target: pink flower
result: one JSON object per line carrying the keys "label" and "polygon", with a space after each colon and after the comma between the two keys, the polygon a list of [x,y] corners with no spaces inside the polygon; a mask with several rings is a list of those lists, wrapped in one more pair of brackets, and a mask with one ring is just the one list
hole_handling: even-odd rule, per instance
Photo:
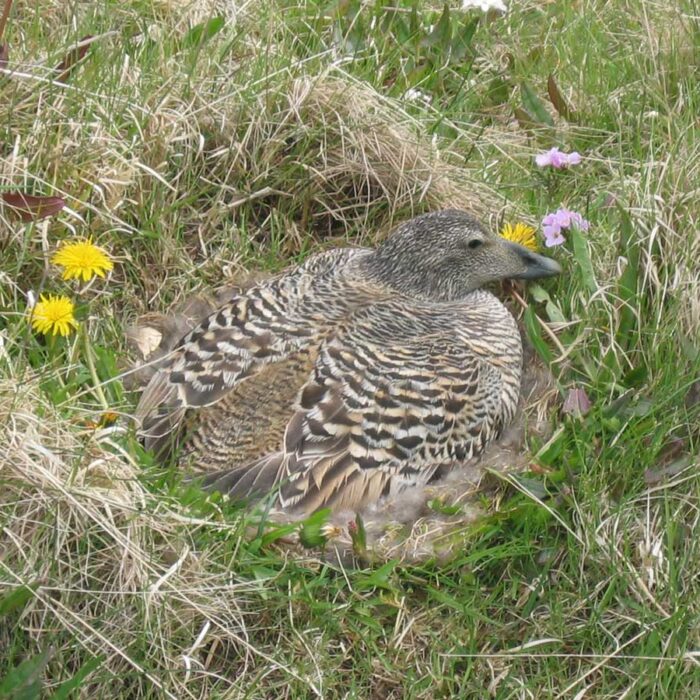
{"label": "pink flower", "polygon": [[590,411],[592,404],[584,389],[580,388],[571,388],[568,392],[562,408],[562,413],[576,417],[580,417],[584,416]]}
{"label": "pink flower", "polygon": [[589,231],[590,223],[577,212],[562,208],[553,213],[548,214],[542,219],[543,232],[545,239],[545,247],[551,247],[562,244],[566,240],[561,231],[575,226],[582,231]]}
{"label": "pink flower", "polygon": [[535,162],[540,167],[545,167],[550,166],[556,169],[562,169],[572,165],[578,165],[581,161],[581,155],[577,152],[573,152],[569,154],[561,152],[558,148],[554,147],[548,151],[535,156]]}

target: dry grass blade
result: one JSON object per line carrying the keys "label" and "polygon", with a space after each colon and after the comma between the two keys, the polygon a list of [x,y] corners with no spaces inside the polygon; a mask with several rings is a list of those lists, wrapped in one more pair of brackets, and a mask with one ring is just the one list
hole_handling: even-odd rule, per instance
{"label": "dry grass blade", "polygon": [[490,189],[469,177],[468,171],[453,165],[421,131],[420,125],[394,102],[337,69],[316,76],[297,79],[290,84],[287,92],[261,93],[245,117],[246,127],[239,139],[231,141],[232,124],[241,122],[240,105],[244,98],[236,93],[194,111],[202,129],[213,135],[206,163],[209,178],[224,196],[231,190],[231,182],[243,179],[248,183],[248,192],[232,192],[234,200],[228,207],[249,203],[262,226],[273,210],[288,223],[290,253],[300,244],[293,233],[296,228],[316,234],[319,238],[344,236],[362,229],[384,230],[398,218],[430,209],[455,206],[484,216],[493,209],[495,197]]}
{"label": "dry grass blade", "polygon": [[[243,650],[242,662],[248,666],[257,658],[306,683],[295,671],[247,641],[245,616],[242,612],[247,591],[254,592],[259,585],[232,580],[231,572],[207,570],[206,553],[193,554],[187,535],[188,516],[177,509],[160,508],[157,515],[146,506],[152,497],[137,480],[138,466],[116,453],[110,439],[113,429],[94,432],[92,437],[82,436],[54,414],[52,407],[41,401],[36,381],[28,377],[19,391],[16,384],[0,384],[0,439],[5,448],[0,459],[0,477],[4,483],[0,508],[7,516],[3,529],[2,569],[5,580],[19,586],[38,582],[33,601],[22,622],[29,629],[41,630],[47,616],[72,633],[91,653],[106,655],[105,665],[113,674],[127,678],[136,671],[145,688],[152,684],[169,698],[200,697],[218,661],[191,651],[188,663],[196,662],[202,673],[195,673],[185,685],[183,660],[170,657],[162,642],[173,634],[183,637],[183,655],[206,622],[210,629],[205,649],[216,643]],[[145,651],[150,669],[159,668],[158,675],[144,670],[143,659],[132,651],[133,640],[145,634],[148,641]],[[70,658],[69,648],[62,649],[57,639],[56,660]],[[207,523],[201,520],[190,523],[195,529]],[[0,636],[7,644],[7,631]]]}
{"label": "dry grass blade", "polygon": [[[700,308],[696,15],[690,2],[508,3],[507,14],[453,9],[441,21],[442,5],[341,2],[329,12],[312,3],[206,0],[111,3],[0,2],[0,118],[5,142],[0,158],[0,432],[0,602],[27,583],[33,596],[0,620],[0,676],[51,646],[41,680],[47,697],[96,654],[105,660],[76,691],[76,697],[236,699],[462,697],[698,697],[699,528],[698,423]],[[551,355],[557,381],[528,412],[527,451],[500,455],[494,470],[529,469],[507,485],[502,477],[463,483],[462,515],[446,505],[438,488],[413,532],[384,532],[365,519],[368,558],[375,543],[397,561],[339,571],[295,544],[290,529],[260,530],[232,504],[207,497],[152,466],[124,425],[136,402],[118,372],[128,363],[124,329],[141,317],[130,340],[144,365],[130,375],[136,385],[199,315],[189,304],[252,269],[270,275],[325,246],[371,244],[408,216],[448,205],[473,211],[496,227],[506,221],[536,222],[559,206],[578,210],[592,223],[582,245],[547,249],[566,269],[562,277],[511,297],[528,312],[527,334]],[[73,297],[92,355],[72,337],[51,345],[28,329],[27,305],[41,293],[65,293]],[[109,249],[117,263],[110,278],[79,285],[63,281],[50,259],[60,240],[90,238]],[[533,158],[546,144],[582,153],[581,165],[561,171],[538,169]],[[552,410],[570,386],[586,388],[591,410],[576,420]],[[440,21],[451,38],[469,33],[465,55],[425,42]],[[74,37],[101,39],[84,62]],[[95,396],[98,385],[119,420],[111,424]],[[465,529],[454,538],[448,530],[461,516]],[[179,318],[161,315],[181,305]]]}

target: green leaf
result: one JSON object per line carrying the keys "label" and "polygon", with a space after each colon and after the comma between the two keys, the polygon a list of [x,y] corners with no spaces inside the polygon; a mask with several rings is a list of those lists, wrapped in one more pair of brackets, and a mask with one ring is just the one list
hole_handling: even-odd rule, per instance
{"label": "green leaf", "polygon": [[422,43],[424,46],[441,48],[446,54],[450,48],[451,34],[451,23],[449,6],[446,2],[442,13],[437,23],[430,34],[425,37]]}
{"label": "green leaf", "polygon": [[314,548],[323,546],[327,539],[322,530],[327,522],[331,512],[330,509],[322,509],[312,515],[303,522],[299,533],[300,541],[303,546],[309,548]]}
{"label": "green leaf", "polygon": [[691,362],[697,362],[700,358],[700,351],[696,345],[689,339],[682,335],[679,338],[679,345],[685,357]]}
{"label": "green leaf", "polygon": [[453,597],[449,595],[444,591],[430,586],[427,590],[429,598],[439,603],[447,606],[463,613],[465,610],[466,606]]}
{"label": "green leaf", "polygon": [[412,37],[410,28],[407,22],[402,17],[397,17],[393,23],[394,35],[399,45],[403,45],[409,42]]}
{"label": "green leaf", "polygon": [[366,552],[367,540],[366,530],[362,519],[359,513],[356,516],[354,523],[354,527],[350,527],[350,532],[353,549],[357,554],[363,554]]}
{"label": "green leaf", "polygon": [[625,413],[635,394],[634,389],[629,389],[613,401],[603,409],[603,415],[606,417],[611,417],[621,415]]}
{"label": "green leaf", "polygon": [[256,580],[271,580],[279,573],[272,568],[262,565],[256,564],[251,567],[251,571],[253,575]]}
{"label": "green leaf", "polygon": [[27,659],[11,670],[0,682],[0,698],[12,698],[12,700],[37,700],[41,697],[43,672],[51,656],[51,650],[48,648],[39,654]]}
{"label": "green leaf", "polygon": [[12,590],[0,599],[0,617],[8,614],[19,608],[23,608],[28,601],[33,597],[34,592],[38,586],[35,582],[27,586],[23,585]]}
{"label": "green leaf", "polygon": [[539,126],[530,114],[525,110],[517,106],[513,111],[514,115],[517,120],[519,125],[530,137],[534,137],[535,133]]}
{"label": "green leaf", "polygon": [[646,382],[648,375],[648,370],[644,365],[640,365],[627,372],[621,379],[621,383],[626,387],[639,387]]}
{"label": "green leaf", "polygon": [[361,589],[372,588],[380,588],[388,590],[394,589],[389,582],[389,577],[398,564],[398,560],[390,560],[383,565],[366,576],[362,578],[358,578],[355,583],[357,588]]}
{"label": "green leaf", "polygon": [[524,316],[525,325],[529,338],[538,354],[546,363],[550,363],[553,358],[552,352],[542,336],[540,327],[532,307],[528,307],[525,311]]}
{"label": "green leaf", "polygon": [[291,523],[289,524],[284,524],[266,531],[261,538],[261,546],[265,547],[272,543],[277,541],[282,538],[286,537],[296,531],[297,527],[296,523]]}
{"label": "green leaf", "polygon": [[533,115],[537,121],[548,126],[554,126],[554,123],[544,104],[529,85],[523,81],[520,85],[522,104],[529,114]]}
{"label": "green leaf", "polygon": [[486,93],[487,100],[490,104],[497,105],[503,104],[508,101],[511,89],[511,84],[506,80],[500,76],[496,76],[489,81]]}
{"label": "green leaf", "polygon": [[412,6],[411,12],[409,16],[409,24],[410,36],[414,37],[418,37],[421,28],[421,24],[418,12],[417,3]]}
{"label": "green leaf", "polygon": [[350,0],[338,0],[327,12],[336,19],[340,19],[349,17],[351,18],[357,13],[357,3]]}
{"label": "green leaf", "polygon": [[218,33],[225,25],[225,18],[222,16],[216,16],[198,24],[191,28],[183,38],[183,46],[188,47],[202,45]]}
{"label": "green leaf", "polygon": [[358,15],[353,21],[349,29],[344,38],[347,50],[352,51],[354,53],[363,50],[367,45],[367,40],[369,33],[369,31],[361,15]]}
{"label": "green leaf", "polygon": [[548,292],[537,283],[532,282],[528,285],[527,289],[529,293],[533,298],[536,302],[540,303],[544,302],[551,301],[551,298]]}
{"label": "green leaf", "polygon": [[536,301],[540,303],[544,302],[546,311],[550,321],[561,323],[565,323],[567,320],[560,308],[552,300],[547,291],[537,284],[529,284],[528,289],[529,293]]}
{"label": "green leaf", "polygon": [[574,255],[578,263],[581,277],[583,283],[588,290],[592,292],[596,292],[598,288],[595,277],[589,249],[588,242],[581,232],[576,226],[572,226],[570,232],[574,251]]}
{"label": "green leaf", "polygon": [[456,515],[462,512],[462,507],[459,505],[447,504],[436,498],[428,501],[427,506],[433,511],[440,514],[451,516]]}
{"label": "green leaf", "polygon": [[629,411],[629,416],[644,417],[650,414],[655,409],[655,402],[650,398],[642,396],[637,399],[637,400],[631,407]]}
{"label": "green leaf", "polygon": [[543,47],[541,44],[537,44],[526,54],[524,65],[531,68],[541,60],[543,53]]}
{"label": "green leaf", "polygon": [[452,42],[450,56],[451,61],[461,61],[466,55],[471,47],[473,38],[479,23],[479,16],[467,22],[459,31],[455,32]]}
{"label": "green leaf", "polygon": [[545,485],[542,480],[518,474],[514,474],[512,477],[512,483],[518,487],[528,495],[537,499],[542,500],[546,499],[550,495]]}
{"label": "green leaf", "polygon": [[545,310],[550,321],[557,323],[566,323],[567,320],[560,308],[552,301],[548,301],[545,305]]}
{"label": "green leaf", "polygon": [[76,672],[74,676],[60,685],[54,693],[50,696],[50,700],[68,700],[72,695],[73,691],[81,687],[86,677],[96,669],[97,669],[104,659],[102,655],[90,659]]}
{"label": "green leaf", "polygon": [[546,446],[546,448],[536,454],[537,460],[543,464],[550,466],[560,464],[562,455],[566,444],[566,435],[562,432],[559,436]]}

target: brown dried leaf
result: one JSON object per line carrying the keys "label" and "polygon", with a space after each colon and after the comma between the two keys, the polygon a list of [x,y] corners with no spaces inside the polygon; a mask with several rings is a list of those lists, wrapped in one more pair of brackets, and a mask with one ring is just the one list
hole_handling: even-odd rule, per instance
{"label": "brown dried leaf", "polygon": [[6,192],[0,194],[0,199],[10,211],[14,215],[24,222],[36,221],[53,215],[60,211],[66,204],[62,198],[50,196],[36,196],[21,192]]}
{"label": "brown dried leaf", "polygon": [[7,67],[9,59],[9,45],[4,43],[0,43],[0,69],[3,69]]}
{"label": "brown dried leaf", "polygon": [[572,121],[575,116],[574,112],[559,89],[554,77],[551,73],[548,78],[547,86],[549,98],[552,104],[561,116],[568,121]]}
{"label": "brown dried leaf", "polygon": [[79,63],[86,55],[91,45],[98,37],[91,35],[87,35],[80,40],[66,55],[62,61],[56,66],[55,70],[58,74],[56,79],[60,82],[65,82],[71,75]]}
{"label": "brown dried leaf", "polygon": [[687,441],[678,437],[672,437],[660,450],[656,458],[659,465],[666,465],[679,457],[687,448]]}
{"label": "brown dried leaf", "polygon": [[644,473],[644,479],[646,484],[650,486],[657,484],[667,479],[675,476],[681,472],[693,463],[692,459],[688,454],[673,461],[666,466],[659,469],[647,469]]}

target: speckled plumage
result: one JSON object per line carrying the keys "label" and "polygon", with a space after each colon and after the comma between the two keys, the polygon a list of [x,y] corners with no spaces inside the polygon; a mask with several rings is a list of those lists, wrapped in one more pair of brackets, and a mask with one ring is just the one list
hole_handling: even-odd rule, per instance
{"label": "speckled plumage", "polygon": [[337,249],[314,255],[299,267],[254,286],[234,298],[195,327],[164,360],[144,392],[137,412],[146,445],[164,456],[177,447],[181,464],[195,473],[206,473],[205,484],[237,497],[260,496],[276,487],[278,506],[286,512],[306,514],[322,507],[354,510],[428,481],[481,453],[512,419],[518,403],[522,361],[521,339],[513,317],[496,297],[478,287],[490,281],[507,277],[531,277],[557,273],[556,263],[487,233],[477,222],[463,212],[445,211],[418,217],[399,227],[379,249]]}

